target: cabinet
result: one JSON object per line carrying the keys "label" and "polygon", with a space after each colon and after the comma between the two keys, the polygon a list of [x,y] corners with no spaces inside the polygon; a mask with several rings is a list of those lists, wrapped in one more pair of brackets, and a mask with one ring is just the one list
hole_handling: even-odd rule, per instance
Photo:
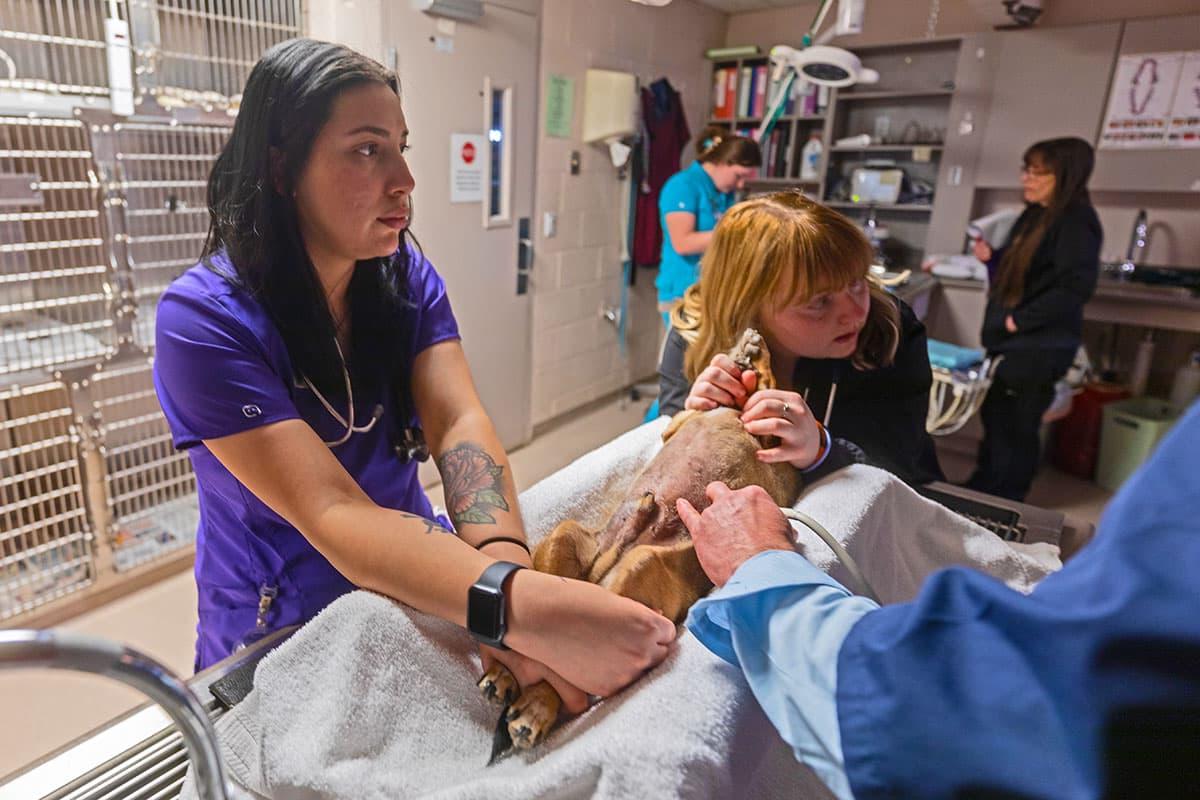
{"label": "cabinet", "polygon": [[1073,135],[1095,143],[1103,115],[1112,68],[1120,40],[1122,22],[1100,24],[1021,31],[1000,31],[980,36],[986,72],[986,124],[975,177],[976,186],[987,188],[1018,188],[1019,170],[1024,149],[1037,140]]}

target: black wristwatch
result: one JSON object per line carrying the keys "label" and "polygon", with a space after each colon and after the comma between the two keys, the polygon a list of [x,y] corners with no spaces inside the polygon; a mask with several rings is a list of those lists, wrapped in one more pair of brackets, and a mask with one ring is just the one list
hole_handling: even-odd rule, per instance
{"label": "black wristwatch", "polygon": [[482,643],[498,649],[509,649],[502,641],[507,631],[507,600],[503,584],[513,572],[523,568],[520,564],[503,561],[497,561],[486,568],[468,591],[467,628],[472,637]]}

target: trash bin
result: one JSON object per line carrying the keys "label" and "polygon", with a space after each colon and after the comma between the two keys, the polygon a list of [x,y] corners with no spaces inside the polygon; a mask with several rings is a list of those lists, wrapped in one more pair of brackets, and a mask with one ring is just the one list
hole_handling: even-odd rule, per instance
{"label": "trash bin", "polygon": [[1104,407],[1100,450],[1096,473],[1096,484],[1115,492],[1121,485],[1149,456],[1179,415],[1179,410],[1166,401],[1147,397],[1137,397],[1108,404]]}
{"label": "trash bin", "polygon": [[1094,479],[1099,450],[1104,409],[1108,404],[1129,398],[1128,388],[1117,384],[1096,382],[1085,384],[1073,399],[1072,408],[1066,417],[1056,423],[1055,439],[1051,459],[1055,466],[1065,472],[1087,480]]}

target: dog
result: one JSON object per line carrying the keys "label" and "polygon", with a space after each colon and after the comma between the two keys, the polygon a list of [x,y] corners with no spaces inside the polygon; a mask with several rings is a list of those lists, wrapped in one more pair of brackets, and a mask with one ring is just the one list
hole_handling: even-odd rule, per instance
{"label": "dog", "polygon": [[[780,506],[792,506],[801,488],[801,475],[791,464],[765,464],[756,459],[757,450],[775,445],[774,437],[758,437],[745,432],[736,409],[720,408],[708,411],[685,410],[675,415],[662,435],[664,446],[638,477],[602,531],[589,531],[573,519],[562,522],[538,544],[533,554],[534,569],[556,575],[590,581],[656,609],[679,625],[692,605],[713,588],[697,558],[693,542],[676,509],[676,499],[685,498],[700,511],[709,505],[705,490],[712,481],[722,481],[735,490],[750,485],[761,485]],[[497,663],[480,679],[479,688],[493,704],[503,709],[498,735],[505,727],[514,747],[527,750],[541,742],[556,722],[562,701],[546,681],[520,690],[509,670]],[[759,390],[776,387],[769,354],[758,331],[748,327],[729,354],[740,367],[757,372]]]}

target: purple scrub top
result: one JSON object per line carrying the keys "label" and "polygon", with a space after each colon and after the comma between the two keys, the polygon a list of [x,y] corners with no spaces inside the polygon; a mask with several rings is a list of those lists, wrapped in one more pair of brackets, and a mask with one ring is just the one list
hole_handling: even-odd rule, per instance
{"label": "purple scrub top", "polygon": [[[307,621],[335,599],[354,588],[294,527],[262,503],[213,456],[203,442],[288,419],[304,419],[324,441],[336,440],[346,432],[304,384],[297,388],[285,343],[260,302],[199,263],[171,284],[158,303],[154,384],[177,449],[187,449],[196,476],[200,514],[194,570],[198,588],[197,671],[225,657],[240,644],[275,629]],[[366,424],[378,403],[387,411],[370,432],[355,434],[331,451],[376,504],[435,519],[431,505],[419,483],[416,462],[403,463],[393,450],[389,433],[403,429],[386,389],[383,396],[361,397],[355,392],[356,425]],[[409,294],[417,308],[411,309],[411,358],[435,343],[460,337],[442,279],[419,251],[409,249]],[[273,595],[264,628],[255,625],[261,594]],[[233,275],[227,256],[223,252],[213,257],[214,267]],[[449,529],[449,521],[439,516],[438,522]],[[333,405],[345,418],[346,409]]]}

